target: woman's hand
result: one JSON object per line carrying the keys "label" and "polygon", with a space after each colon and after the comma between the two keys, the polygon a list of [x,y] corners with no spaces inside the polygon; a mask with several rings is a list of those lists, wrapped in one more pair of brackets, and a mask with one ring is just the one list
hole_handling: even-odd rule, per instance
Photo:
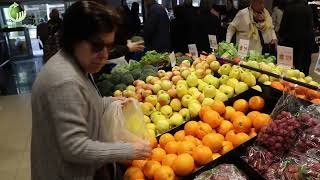
{"label": "woman's hand", "polygon": [[112,101],[126,101],[128,99],[125,97],[112,97]]}
{"label": "woman's hand", "polygon": [[150,143],[147,141],[139,141],[135,143],[133,143],[134,150],[133,159],[138,160],[143,160],[149,158],[149,157],[151,154],[152,149],[151,148]]}
{"label": "woman's hand", "polygon": [[136,52],[143,51],[145,47],[144,45],[144,41],[133,42],[130,40],[128,40],[127,43],[127,47],[128,47],[130,52]]}

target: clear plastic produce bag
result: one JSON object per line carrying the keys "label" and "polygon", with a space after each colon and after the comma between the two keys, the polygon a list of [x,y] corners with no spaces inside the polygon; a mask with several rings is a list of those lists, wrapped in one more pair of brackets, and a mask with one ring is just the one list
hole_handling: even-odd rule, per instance
{"label": "clear plastic produce bag", "polygon": [[248,179],[245,174],[238,169],[235,165],[231,164],[222,164],[216,167],[211,170],[205,172],[196,177],[195,180],[246,180]]}
{"label": "clear plastic produce bag", "polygon": [[115,101],[111,103],[103,118],[104,118],[106,131],[106,140],[113,142],[135,142],[141,140],[147,140],[147,130],[145,126],[143,113],[139,105],[138,101],[132,98],[128,98],[125,102],[121,101]]}

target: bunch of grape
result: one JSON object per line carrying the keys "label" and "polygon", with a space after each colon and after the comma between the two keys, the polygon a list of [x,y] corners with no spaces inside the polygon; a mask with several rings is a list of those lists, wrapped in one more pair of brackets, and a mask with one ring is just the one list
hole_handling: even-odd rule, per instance
{"label": "bunch of grape", "polygon": [[268,169],[277,158],[270,152],[260,147],[256,146],[251,146],[253,147],[248,147],[246,156],[243,157],[244,160],[254,169],[261,174],[262,174],[266,173]]}
{"label": "bunch of grape", "polygon": [[267,148],[268,150],[274,154],[277,154],[282,155],[286,152],[291,148],[292,148],[296,141],[298,133],[299,133],[299,129],[301,125],[296,119],[296,118],[292,116],[289,112],[282,111],[282,112],[278,114],[272,123],[268,126],[263,127],[260,132],[257,139],[259,143],[260,144]]}
{"label": "bunch of grape", "polygon": [[263,176],[266,180],[279,180],[281,177],[281,164],[279,161],[278,163],[274,163],[269,167],[267,171]]}
{"label": "bunch of grape", "polygon": [[298,163],[295,162],[286,166],[282,174],[282,178],[280,179],[289,180],[300,180],[304,179],[313,180],[318,180],[319,177],[320,179],[320,163],[318,162],[317,162]]}
{"label": "bunch of grape", "polygon": [[310,114],[306,113],[301,113],[297,119],[297,121],[299,121],[304,127],[302,128],[308,128],[313,127],[320,123],[320,120],[312,117]]}
{"label": "bunch of grape", "polygon": [[296,150],[303,153],[310,149],[316,149],[320,150],[320,124],[317,125],[312,127],[311,127],[305,130],[304,132],[299,138],[296,144]]}

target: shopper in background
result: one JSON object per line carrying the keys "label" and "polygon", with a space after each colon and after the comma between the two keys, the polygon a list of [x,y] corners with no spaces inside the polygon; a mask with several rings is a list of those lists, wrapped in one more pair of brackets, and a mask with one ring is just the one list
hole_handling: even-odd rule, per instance
{"label": "shopper in background", "polygon": [[175,18],[171,20],[170,26],[171,40],[172,50],[176,52],[188,53],[188,42],[187,40],[188,36],[185,26],[186,28],[185,18],[183,15],[183,6],[175,6],[173,9],[174,17]]}
{"label": "shopper in background", "polygon": [[238,11],[235,7],[234,4],[233,0],[227,0],[226,9],[226,14],[225,18],[223,18],[222,22],[226,24],[228,24],[233,20],[236,15]]}
{"label": "shopper in background", "polygon": [[147,50],[155,50],[158,52],[168,52],[170,49],[170,21],[167,13],[164,7],[160,5],[154,0],[144,0],[147,10],[146,22],[144,24],[144,39]]}
{"label": "shopper in background", "polygon": [[196,43],[198,51],[200,51],[211,52],[212,50],[210,46],[208,35],[216,35],[218,40],[219,40],[221,27],[221,23],[218,17],[214,15],[210,12],[212,8],[212,1],[210,0],[201,0],[199,9],[198,13],[195,18],[194,25],[192,28],[194,32],[193,34],[194,42]]}
{"label": "shopper in background", "polygon": [[255,50],[259,52],[264,52],[265,54],[267,50],[264,50],[263,48],[267,49],[267,46],[269,47],[274,46],[273,51],[276,46],[277,42],[277,38],[274,29],[271,17],[269,13],[264,7],[264,0],[252,0],[250,7],[244,9],[238,12],[236,16],[229,26],[227,31],[226,42],[230,42],[235,33],[238,44],[240,39],[246,39],[250,41],[249,50]]}
{"label": "shopper in background", "polygon": [[58,10],[57,9],[53,9],[50,14],[50,20],[48,22],[49,34],[50,35],[48,36],[53,35],[60,30],[62,22],[62,19],[60,18],[60,14]]}
{"label": "shopper in background", "polygon": [[193,0],[185,0],[182,6],[182,14],[183,20],[182,18],[183,24],[181,28],[184,29],[185,33],[185,49],[189,52],[188,48],[188,44],[194,44],[193,39],[194,33],[192,29],[192,28],[194,25],[195,19],[198,9],[198,8],[193,6]]}
{"label": "shopper in background", "polygon": [[[63,49],[53,56],[43,68],[34,84],[32,92],[32,129],[31,152],[31,172],[32,180],[55,180],[59,179],[74,180],[88,180],[99,179],[103,180],[120,179],[114,172],[116,172],[115,166],[112,162],[131,159],[145,159],[150,155],[151,149],[147,143],[139,141],[135,143],[115,142],[109,142],[104,136],[108,126],[102,119],[104,113],[108,109],[109,105],[116,98],[106,97],[102,98],[99,94],[95,84],[90,74],[97,72],[108,62],[108,58],[109,52],[113,44],[115,31],[118,20],[114,13],[103,6],[94,2],[88,1],[78,1],[71,6],[66,12],[64,17],[62,38],[63,42]],[[94,177],[97,170],[102,167],[104,167],[99,177]],[[124,100],[120,98],[116,100]]]}
{"label": "shopper in background", "polygon": [[298,69],[307,75],[309,74],[309,69],[311,61],[311,56],[312,46],[314,41],[313,37],[313,15],[310,6],[306,4],[304,0],[291,0],[286,7],[283,16],[279,32],[281,46],[282,45],[290,47],[293,47],[293,63],[295,68]]}
{"label": "shopper in background", "polygon": [[131,8],[131,12],[130,12],[132,20],[132,25],[133,25],[132,29],[133,31],[133,35],[136,35],[140,33],[141,27],[141,23],[139,15],[139,3],[135,2],[133,2]]}
{"label": "shopper in background", "polygon": [[273,6],[272,17],[274,28],[277,35],[278,33],[280,28],[281,20],[282,22],[283,13],[285,6],[285,0],[275,0],[274,2],[273,0]]}
{"label": "shopper in background", "polygon": [[37,26],[37,39],[38,37],[41,41],[42,42],[38,44],[40,44],[40,48],[43,49],[43,45],[47,40],[49,37],[48,23],[43,20],[45,19],[40,19],[40,22]]}

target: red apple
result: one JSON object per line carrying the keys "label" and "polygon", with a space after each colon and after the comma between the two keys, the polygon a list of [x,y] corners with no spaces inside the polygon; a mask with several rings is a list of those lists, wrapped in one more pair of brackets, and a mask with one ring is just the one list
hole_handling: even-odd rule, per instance
{"label": "red apple", "polygon": [[142,94],[142,95],[144,98],[150,95],[152,95],[152,91],[150,90],[145,90]]}
{"label": "red apple", "polygon": [[142,87],[146,90],[152,90],[153,85],[148,83],[149,84],[146,84]]}
{"label": "red apple", "polygon": [[172,79],[173,84],[178,84],[176,83],[180,80],[183,80],[183,78],[179,75],[175,76],[173,76]]}
{"label": "red apple", "polygon": [[167,91],[167,92],[171,98],[175,98],[177,94],[176,93],[176,89],[174,88],[172,88]]}
{"label": "red apple", "polygon": [[159,78],[160,78],[164,77],[166,72],[163,70],[159,70],[157,74]]}

